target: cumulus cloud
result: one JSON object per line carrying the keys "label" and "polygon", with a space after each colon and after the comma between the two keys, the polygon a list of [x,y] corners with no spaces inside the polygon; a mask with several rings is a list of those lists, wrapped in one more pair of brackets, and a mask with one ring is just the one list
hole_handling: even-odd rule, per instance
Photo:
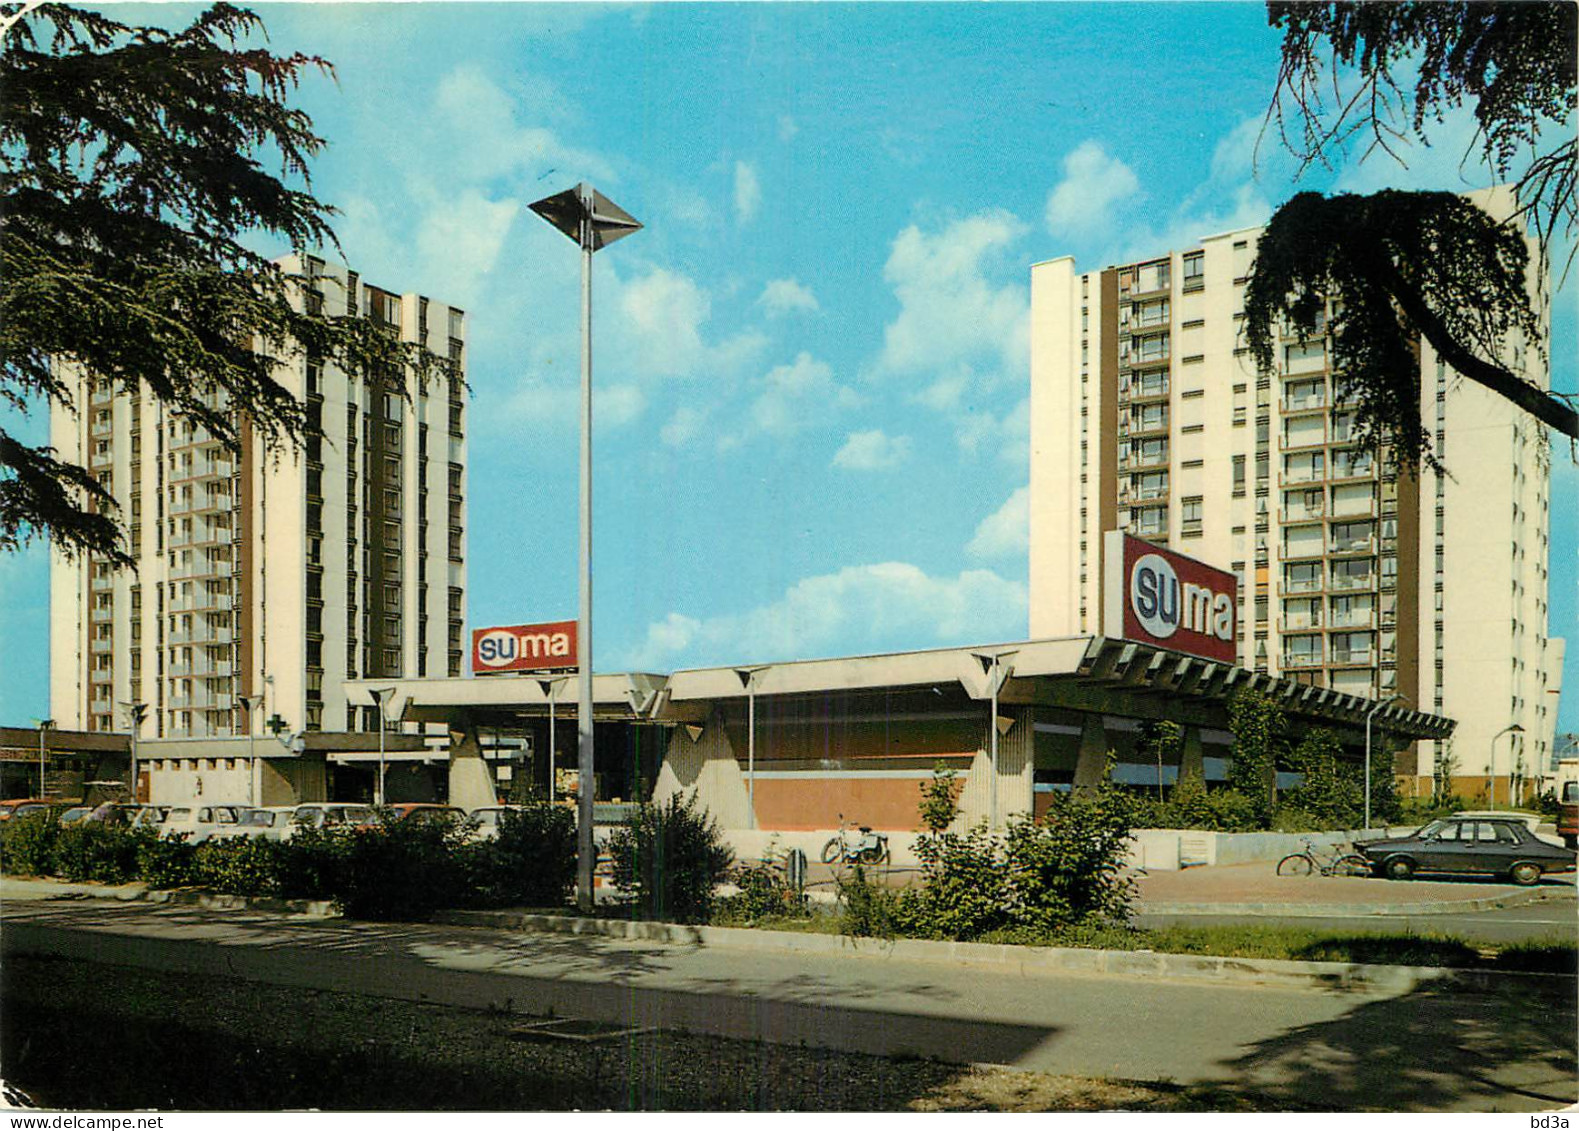
{"label": "cumulus cloud", "polygon": [[708,342],[703,331],[712,314],[711,295],[688,275],[655,266],[636,278],[616,280],[615,304],[622,317],[614,329],[616,357],[623,366],[643,377],[691,377],[735,369],[759,350],[763,343],[762,336],[748,330],[719,342]]}
{"label": "cumulus cloud", "polygon": [[1026,466],[1029,461],[1029,401],[1027,397],[1001,417],[980,409],[963,417],[956,423],[956,438],[961,449],[970,454],[995,453],[999,461],[1014,466]]}
{"label": "cumulus cloud", "polygon": [[886,371],[913,373],[950,369],[962,363],[996,365],[1013,374],[1023,374],[1028,348],[1028,296],[1023,285],[994,283],[986,276],[987,266],[1005,258],[1012,244],[1024,233],[1024,225],[1008,212],[994,210],[949,223],[935,234],[913,225],[903,230],[894,241],[883,277],[893,288],[901,308],[897,317],[886,326],[879,364]]}
{"label": "cumulus cloud", "polygon": [[753,166],[744,162],[737,161],[734,170],[734,200],[737,219],[742,224],[750,222],[757,214],[761,201],[761,190],[759,178]]}
{"label": "cumulus cloud", "polygon": [[1121,160],[1108,154],[1100,142],[1089,139],[1067,155],[1062,162],[1063,177],[1050,193],[1046,202],[1045,219],[1048,231],[1055,236],[1067,236],[1094,229],[1106,229],[1112,226],[1116,206],[1140,193],[1140,182],[1133,170]]}
{"label": "cumulus cloud", "polygon": [[690,406],[681,406],[660,429],[660,439],[664,444],[674,447],[682,447],[698,436],[707,414],[700,409]]}
{"label": "cumulus cloud", "polygon": [[981,521],[966,548],[970,555],[981,559],[1028,554],[1029,490],[1028,484],[1015,490],[998,510]]}
{"label": "cumulus cloud", "polygon": [[740,662],[788,661],[839,652],[876,652],[1021,637],[1026,632],[1027,587],[984,569],[963,571],[957,577],[931,576],[910,563],[887,562],[850,567],[798,581],[776,601],[745,612],[699,619],[675,612],[649,625],[644,639],[617,659],[615,664],[630,670],[659,670]]}
{"label": "cumulus cloud", "polygon": [[911,451],[911,440],[906,436],[890,437],[881,428],[849,434],[845,443],[833,457],[832,465],[849,470],[887,470],[897,467],[907,460]]}
{"label": "cumulus cloud", "polygon": [[778,136],[781,141],[787,142],[793,139],[800,131],[800,127],[793,118],[787,115],[780,115],[778,119]]}
{"label": "cumulus cloud", "polygon": [[852,390],[835,382],[829,366],[803,350],[792,363],[775,367],[763,378],[762,389],[752,406],[751,417],[755,429],[764,433],[784,435],[794,432],[812,420],[820,417],[830,408],[850,408],[859,401]]}
{"label": "cumulus cloud", "polygon": [[771,315],[779,315],[795,312],[815,312],[819,310],[819,304],[811,291],[793,278],[770,280],[757,301]]}

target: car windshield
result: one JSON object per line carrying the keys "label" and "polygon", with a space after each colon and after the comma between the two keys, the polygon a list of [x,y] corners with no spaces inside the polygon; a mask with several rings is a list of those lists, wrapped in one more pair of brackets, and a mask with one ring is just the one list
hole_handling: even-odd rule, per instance
{"label": "car windshield", "polygon": [[188,808],[173,808],[169,813],[166,820],[172,822],[187,820],[191,818],[191,810]]}
{"label": "car windshield", "polygon": [[1417,831],[1416,836],[1423,837],[1436,835],[1446,828],[1450,822],[1443,820],[1437,820],[1431,822]]}
{"label": "car windshield", "polygon": [[500,819],[500,811],[496,809],[479,809],[472,814],[472,818],[480,825],[488,826],[497,825]]}

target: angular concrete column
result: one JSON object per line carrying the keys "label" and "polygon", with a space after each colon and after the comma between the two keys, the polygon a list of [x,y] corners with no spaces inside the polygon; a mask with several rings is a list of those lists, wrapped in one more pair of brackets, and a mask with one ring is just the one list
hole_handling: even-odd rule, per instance
{"label": "angular concrete column", "polygon": [[1180,771],[1178,780],[1182,781],[1185,777],[1192,776],[1204,783],[1204,758],[1199,726],[1184,726]]}
{"label": "angular concrete column", "polygon": [[476,808],[498,804],[495,788],[483,756],[475,724],[467,721],[459,731],[452,726],[450,733],[451,745],[449,767],[449,804],[470,811]]}
{"label": "angular concrete column", "polygon": [[1074,777],[1074,788],[1079,789],[1095,788],[1102,781],[1110,748],[1102,715],[1097,713],[1090,713],[1083,716],[1080,746]]}

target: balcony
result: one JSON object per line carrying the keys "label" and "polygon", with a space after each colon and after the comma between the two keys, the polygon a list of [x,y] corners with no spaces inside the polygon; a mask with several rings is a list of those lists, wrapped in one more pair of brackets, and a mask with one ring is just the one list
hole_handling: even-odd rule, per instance
{"label": "balcony", "polygon": [[1371,518],[1376,516],[1377,509],[1374,497],[1358,500],[1349,500],[1335,499],[1333,504],[1332,513],[1333,517],[1341,519],[1360,518]]}
{"label": "balcony", "polygon": [[1165,377],[1145,380],[1134,380],[1127,383],[1121,389],[1121,398],[1127,398],[1131,403],[1145,401],[1164,399],[1170,395],[1171,382]]}
{"label": "balcony", "polygon": [[90,617],[91,621],[95,623],[101,623],[113,621],[114,611],[113,607],[96,607],[91,610]]}
{"label": "balcony", "polygon": [[1323,583],[1320,577],[1295,580],[1286,578],[1279,590],[1285,594],[1320,593],[1323,587]]}
{"label": "balcony", "polygon": [[1375,588],[1376,576],[1373,572],[1359,575],[1335,575],[1331,580],[1329,589],[1334,592],[1345,592],[1369,590]]}
{"label": "balcony", "polygon": [[1346,555],[1367,556],[1375,553],[1375,539],[1373,535],[1364,538],[1336,539],[1331,541],[1328,553],[1335,555]]}
{"label": "balcony", "polygon": [[103,592],[113,590],[115,581],[114,575],[108,576],[97,576],[92,579],[91,583],[91,587],[94,592]]}
{"label": "balcony", "polygon": [[95,654],[103,654],[113,652],[113,639],[102,639],[96,638],[91,641],[90,647],[90,651]]}
{"label": "balcony", "polygon": [[1344,614],[1333,613],[1330,622],[1330,629],[1365,629],[1374,628],[1376,619],[1374,611],[1366,610],[1365,611],[1342,613]]}
{"label": "balcony", "polygon": [[1291,434],[1285,431],[1279,435],[1279,451],[1287,451],[1323,447],[1328,442],[1324,432],[1319,429],[1305,431],[1301,431]]}
{"label": "balcony", "polygon": [[1325,507],[1320,505],[1314,506],[1303,505],[1298,507],[1285,507],[1280,513],[1279,520],[1281,524],[1319,521],[1325,517]]}
{"label": "balcony", "polygon": [[1319,630],[1322,626],[1320,612],[1315,613],[1289,614],[1281,618],[1279,622],[1279,632],[1284,633]]}
{"label": "balcony", "polygon": [[1334,649],[1331,662],[1334,666],[1372,666],[1375,661],[1375,652],[1369,649],[1359,650],[1350,649],[1342,650]]}
{"label": "balcony", "polygon": [[1326,409],[1328,401],[1324,390],[1323,392],[1283,397],[1280,403],[1280,412],[1285,415],[1322,411]]}
{"label": "balcony", "polygon": [[1281,662],[1282,669],[1303,669],[1314,668],[1322,666],[1322,659],[1320,651],[1306,653],[1286,653]]}

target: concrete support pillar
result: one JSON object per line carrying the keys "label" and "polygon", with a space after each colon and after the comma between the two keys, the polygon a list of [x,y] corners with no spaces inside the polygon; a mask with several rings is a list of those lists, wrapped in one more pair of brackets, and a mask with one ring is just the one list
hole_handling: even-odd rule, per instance
{"label": "concrete support pillar", "polygon": [[449,769],[449,804],[470,811],[476,808],[498,804],[495,788],[482,752],[475,724],[467,721],[459,731],[452,727],[450,734],[451,743]]}
{"label": "concrete support pillar", "polygon": [[1080,747],[1073,782],[1075,789],[1085,789],[1094,787],[1102,781],[1110,748],[1102,714],[1090,713],[1083,717]]}
{"label": "concrete support pillar", "polygon": [[1204,783],[1204,759],[1199,726],[1184,726],[1179,781],[1191,775]]}
{"label": "concrete support pillar", "polygon": [[748,798],[745,778],[725,727],[722,713],[714,711],[703,724],[682,724],[670,732],[668,746],[655,783],[652,800],[656,804],[664,803],[673,794],[694,791],[701,805],[727,830],[753,829],[755,825]]}

